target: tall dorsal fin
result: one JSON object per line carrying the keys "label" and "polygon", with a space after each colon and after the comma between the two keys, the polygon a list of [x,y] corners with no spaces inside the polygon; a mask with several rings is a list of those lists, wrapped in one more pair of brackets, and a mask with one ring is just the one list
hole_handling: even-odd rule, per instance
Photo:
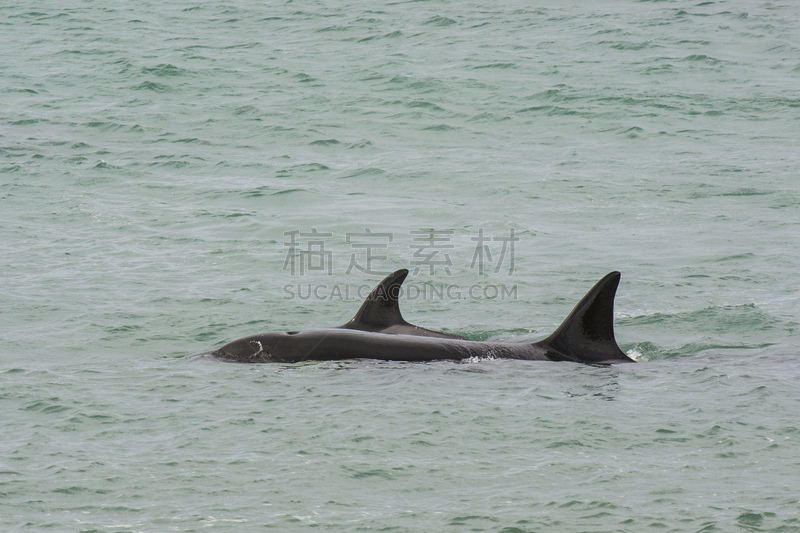
{"label": "tall dorsal fin", "polygon": [[406,269],[400,269],[384,278],[371,292],[367,297],[359,310],[351,320],[340,328],[392,334],[400,334],[431,337],[462,339],[463,337],[430,330],[406,322],[401,315],[398,298],[401,286],[410,271]]}
{"label": "tall dorsal fin", "polygon": [[549,359],[601,364],[615,362],[634,362],[617,345],[614,334],[613,321],[614,298],[621,276],[619,272],[611,272],[604,277],[584,296],[565,320],[549,337],[535,344],[547,351],[547,355]]}
{"label": "tall dorsal fin", "polygon": [[409,272],[407,269],[400,269],[384,278],[371,292],[367,297],[359,310],[349,322],[341,327],[348,329],[358,329],[371,331],[383,329],[395,325],[409,325],[403,318],[400,311],[398,298],[402,284]]}

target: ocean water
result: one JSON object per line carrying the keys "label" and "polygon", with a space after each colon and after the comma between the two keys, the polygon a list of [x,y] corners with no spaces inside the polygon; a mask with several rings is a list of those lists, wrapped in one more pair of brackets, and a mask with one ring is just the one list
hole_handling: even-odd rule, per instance
{"label": "ocean water", "polygon": [[[800,531],[800,285],[800,5],[783,1],[403,2],[160,3],[136,0],[114,4],[86,1],[6,3],[0,6],[0,394],[0,531],[457,531]],[[614,311],[617,341],[639,363],[607,368],[570,364],[493,360],[415,364],[356,361],[279,365],[234,365],[192,355],[260,331],[336,326],[352,318],[369,288],[398,267],[412,270],[400,305],[409,322],[475,339],[534,339],[551,333],[594,282],[613,269],[623,273]]]}

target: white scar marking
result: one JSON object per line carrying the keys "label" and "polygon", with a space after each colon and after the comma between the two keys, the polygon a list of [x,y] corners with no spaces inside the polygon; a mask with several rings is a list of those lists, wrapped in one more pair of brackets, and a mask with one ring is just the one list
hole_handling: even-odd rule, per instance
{"label": "white scar marking", "polygon": [[258,345],[259,346],[259,350],[255,353],[252,355],[254,356],[258,355],[264,351],[262,344],[260,341],[251,341],[254,343]]}

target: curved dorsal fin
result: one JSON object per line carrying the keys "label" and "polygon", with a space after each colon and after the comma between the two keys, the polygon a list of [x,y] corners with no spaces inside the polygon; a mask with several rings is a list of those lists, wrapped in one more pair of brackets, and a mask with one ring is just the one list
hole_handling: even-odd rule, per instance
{"label": "curved dorsal fin", "polygon": [[398,298],[402,284],[409,272],[407,269],[400,269],[384,278],[369,294],[356,314],[348,323],[340,327],[347,329],[359,329],[371,331],[397,325],[408,325],[401,315]]}
{"label": "curved dorsal fin", "polygon": [[611,272],[597,282],[580,301],[561,325],[547,338],[534,344],[546,350],[549,359],[601,364],[615,362],[633,362],[617,345],[614,334],[613,319],[614,297],[621,277],[619,272]]}
{"label": "curved dorsal fin", "polygon": [[430,330],[411,324],[404,320],[400,311],[398,298],[401,286],[410,271],[406,269],[400,269],[387,276],[375,287],[367,297],[359,310],[351,320],[339,328],[391,334],[399,334],[432,337],[462,339],[463,337]]}

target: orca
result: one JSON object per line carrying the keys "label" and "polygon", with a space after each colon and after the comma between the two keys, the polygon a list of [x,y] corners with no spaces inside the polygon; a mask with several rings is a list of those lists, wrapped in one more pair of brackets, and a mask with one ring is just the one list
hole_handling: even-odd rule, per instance
{"label": "orca", "polygon": [[389,361],[423,362],[439,360],[463,360],[475,358],[493,358],[571,362],[602,365],[636,362],[620,350],[615,339],[613,327],[614,298],[621,276],[619,272],[611,272],[598,281],[580,301],[559,327],[548,338],[535,342],[524,341],[506,342],[472,341],[419,327],[405,321],[400,314],[398,300],[399,288],[409,271],[402,269],[390,275],[375,288],[351,321],[335,328],[266,333],[241,338],[212,351],[209,355],[223,360],[244,363],[287,363],[358,359],[373,359]]}

